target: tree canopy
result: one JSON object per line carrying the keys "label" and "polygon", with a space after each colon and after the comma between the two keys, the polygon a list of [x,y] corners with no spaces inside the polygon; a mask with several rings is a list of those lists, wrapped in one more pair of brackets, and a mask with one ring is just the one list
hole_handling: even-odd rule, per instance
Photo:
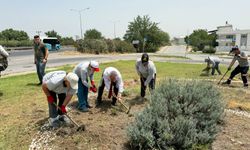
{"label": "tree canopy", "polygon": [[154,22],[150,20],[150,17],[146,15],[147,16],[137,16],[133,21],[129,23],[128,28],[125,35],[124,34],[124,39],[129,42],[133,42],[131,41],[136,40],[140,41],[138,46],[139,52],[142,52],[143,50],[148,51],[156,51],[160,46],[164,45],[169,44],[169,34],[161,30],[158,26],[159,23]]}
{"label": "tree canopy", "polygon": [[10,29],[6,29],[1,32],[0,33],[0,40],[9,40],[7,41],[12,40],[21,41],[25,40],[29,40],[29,37],[27,33],[23,31],[15,30],[11,28]]}
{"label": "tree canopy", "polygon": [[102,34],[102,33],[95,29],[90,29],[86,31],[84,35],[84,39],[103,39]]}

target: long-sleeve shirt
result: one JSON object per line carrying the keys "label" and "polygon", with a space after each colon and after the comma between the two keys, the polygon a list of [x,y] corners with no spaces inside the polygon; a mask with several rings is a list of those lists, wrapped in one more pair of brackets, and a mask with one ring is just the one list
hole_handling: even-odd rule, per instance
{"label": "long-sleeve shirt", "polygon": [[211,66],[214,67],[215,67],[216,63],[220,63],[220,61],[219,57],[214,57],[210,56],[208,57],[209,61],[208,63],[213,65]]}
{"label": "long-sleeve shirt", "polygon": [[121,93],[124,91],[124,86],[121,74],[120,73],[116,68],[112,67],[109,67],[105,69],[103,73],[103,77],[105,85],[105,88],[109,91],[110,89],[111,81],[110,77],[112,72],[115,72],[117,75],[115,80],[116,84],[116,88],[118,88],[118,92]]}
{"label": "long-sleeve shirt", "polygon": [[46,83],[49,90],[50,91],[52,91],[58,94],[66,93],[67,94],[74,95],[76,92],[76,90],[75,90],[70,87],[69,89],[65,86],[64,85],[64,79],[66,76],[66,72],[64,71],[55,71],[53,72],[47,73],[43,78],[43,83]]}
{"label": "long-sleeve shirt", "polygon": [[145,86],[149,84],[150,81],[154,78],[155,78],[156,70],[156,68],[153,62],[149,60],[148,63],[148,65],[144,66],[142,62],[141,63],[141,59],[138,59],[136,62],[136,70],[138,74],[139,75],[143,77],[144,78],[146,78],[146,81],[144,83]]}
{"label": "long-sleeve shirt", "polygon": [[[248,59],[241,58],[237,55],[235,55],[233,59],[234,60],[236,61],[237,60],[239,64],[240,67],[245,67],[249,66],[249,64]],[[244,52],[240,52],[240,54],[239,55],[243,57],[247,57],[247,54]]]}
{"label": "long-sleeve shirt", "polygon": [[89,89],[90,85],[88,83],[88,76],[92,82],[94,73],[90,68],[89,66],[90,62],[82,62],[80,63],[75,67],[73,71],[81,80],[84,86],[88,87]]}

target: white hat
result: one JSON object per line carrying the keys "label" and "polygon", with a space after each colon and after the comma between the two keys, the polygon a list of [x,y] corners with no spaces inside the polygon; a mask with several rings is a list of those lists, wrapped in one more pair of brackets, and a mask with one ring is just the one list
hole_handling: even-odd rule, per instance
{"label": "white hat", "polygon": [[94,68],[95,71],[98,72],[100,71],[99,67],[99,63],[96,61],[90,61],[90,65],[93,69]]}
{"label": "white hat", "polygon": [[69,82],[72,89],[76,90],[78,87],[78,80],[79,80],[78,76],[74,73],[71,72],[67,74],[66,78]]}

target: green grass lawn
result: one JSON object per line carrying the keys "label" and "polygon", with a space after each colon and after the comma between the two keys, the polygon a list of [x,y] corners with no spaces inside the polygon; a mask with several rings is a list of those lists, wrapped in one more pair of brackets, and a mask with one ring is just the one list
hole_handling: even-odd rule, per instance
{"label": "green grass lawn", "polygon": [[[3,78],[0,79],[0,145],[0,149],[27,149],[31,141],[30,136],[31,132],[36,129],[37,124],[37,120],[46,118],[48,115],[48,111],[46,98],[42,91],[41,87],[36,85],[38,82],[37,76],[34,72],[29,74],[14,76]],[[155,62],[157,69],[157,82],[164,78],[171,78],[194,79],[214,79],[218,80],[221,76],[214,77],[200,76],[201,71],[206,65],[198,64],[189,64],[175,63],[159,62]],[[127,82],[139,79],[138,75],[136,74],[135,67],[135,61],[118,61],[116,62],[104,63],[100,65],[101,72],[95,74],[96,83],[99,83],[101,73],[106,67],[111,66],[118,68],[122,75],[124,82]],[[133,93],[139,95],[139,84],[138,86],[128,87],[124,87],[129,91],[133,91]],[[74,66],[72,65],[66,65],[57,69],[59,70],[72,71]],[[222,67],[222,72],[225,72],[226,67]],[[36,112],[40,112],[39,114]]]}

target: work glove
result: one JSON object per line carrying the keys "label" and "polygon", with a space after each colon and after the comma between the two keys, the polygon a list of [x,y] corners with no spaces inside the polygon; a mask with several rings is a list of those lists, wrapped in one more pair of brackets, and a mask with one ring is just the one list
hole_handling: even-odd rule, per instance
{"label": "work glove", "polygon": [[60,108],[61,108],[61,112],[64,114],[67,113],[66,108],[63,104]]}
{"label": "work glove", "polygon": [[50,104],[53,104],[54,100],[53,96],[47,96],[47,99]]}
{"label": "work glove", "polygon": [[95,87],[95,83],[93,79],[91,82],[92,87]]}
{"label": "work glove", "polygon": [[94,93],[98,92],[97,91],[97,89],[94,85],[94,87],[90,87],[90,91],[92,91]]}

